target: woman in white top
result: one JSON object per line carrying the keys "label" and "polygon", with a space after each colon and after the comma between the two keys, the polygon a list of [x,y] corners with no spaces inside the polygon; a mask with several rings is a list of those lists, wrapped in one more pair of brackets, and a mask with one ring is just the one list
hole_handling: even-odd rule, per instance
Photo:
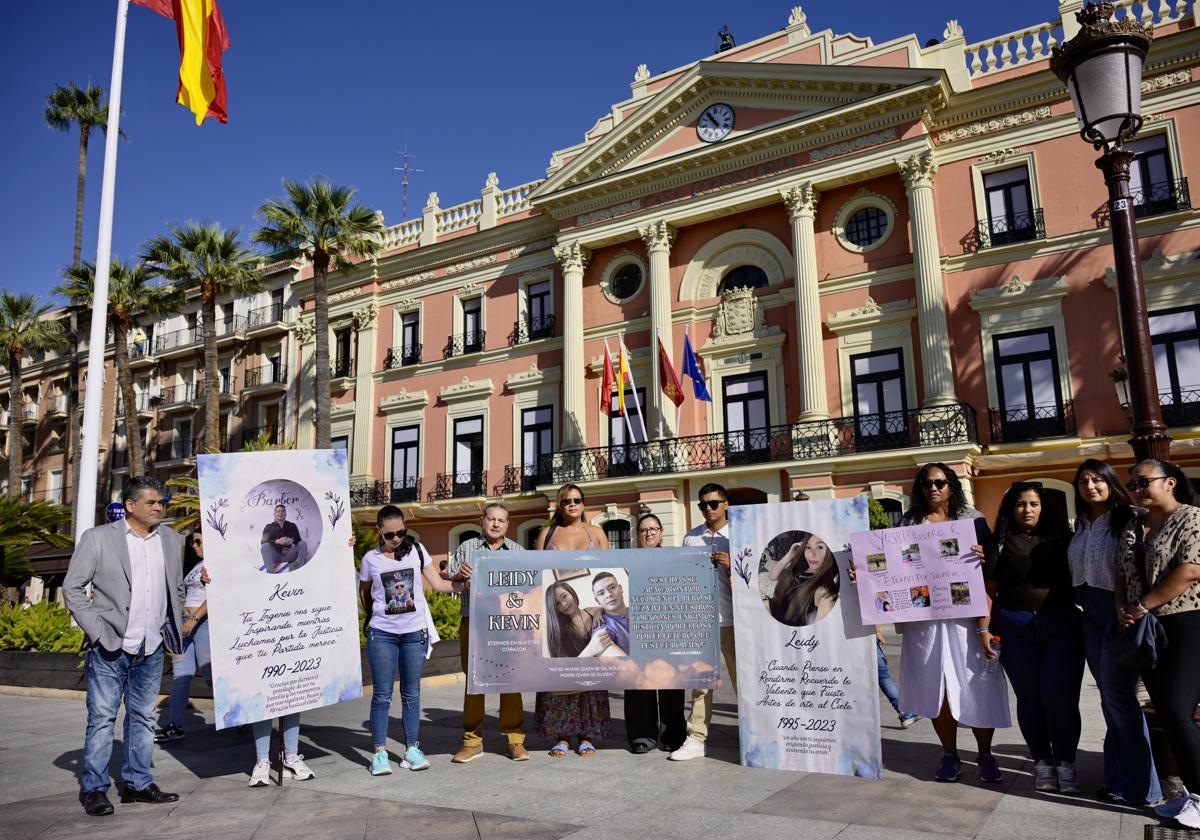
{"label": "woman in white top", "polygon": [[[935,774],[935,781],[952,782],[961,778],[961,763],[957,750],[957,729],[960,723],[972,728],[978,748],[978,765],[981,782],[998,783],[1004,779],[990,748],[995,728],[1011,726],[1006,680],[1000,668],[986,668],[997,655],[993,650],[987,615],[980,618],[944,619],[905,623],[902,638],[901,673],[901,707],[905,713],[930,718],[945,752]],[[975,519],[978,544],[972,547],[980,558],[987,531],[982,514],[968,506],[957,474],[943,463],[926,464],[917,474],[911,492],[911,506],[902,519],[903,526],[963,519]]]}
{"label": "woman in white top", "polygon": [[199,671],[211,685],[211,660],[206,589],[201,580],[203,569],[203,535],[198,527],[188,539],[184,559],[185,600],[182,613],[183,653],[172,658],[172,683],[167,726],[155,733],[156,744],[179,740],[185,737],[182,722],[193,677]]}
{"label": "woman in white top", "polygon": [[442,592],[462,592],[465,588],[465,583],[444,581],[424,548],[408,534],[400,507],[385,504],[376,515],[381,544],[363,557],[359,572],[361,598],[367,617],[367,651],[373,679],[370,725],[374,748],[370,769],[373,776],[392,773],[386,744],[389,714],[394,684],[399,671],[406,749],[400,766],[416,771],[427,769],[430,765],[419,746],[418,737],[420,720],[420,681],[424,663],[432,645],[438,638],[424,592],[426,587]]}
{"label": "woman in white top", "polygon": [[1103,799],[1139,804],[1161,800],[1162,792],[1150,748],[1147,724],[1136,697],[1137,670],[1120,666],[1107,651],[1105,639],[1116,630],[1117,616],[1115,597],[1120,535],[1133,519],[1129,496],[1113,470],[1103,461],[1088,459],[1079,466],[1074,481],[1077,522],[1068,553],[1072,583],[1083,612],[1083,637],[1086,661],[1101,694],[1101,708],[1107,727],[1104,743],[1104,783],[1097,794]]}

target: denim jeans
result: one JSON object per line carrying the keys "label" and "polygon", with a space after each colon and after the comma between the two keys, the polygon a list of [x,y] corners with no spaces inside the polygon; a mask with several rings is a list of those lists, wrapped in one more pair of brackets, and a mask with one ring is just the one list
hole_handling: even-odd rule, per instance
{"label": "denim jeans", "polygon": [[877,640],[877,664],[879,688],[897,713],[901,713],[898,688],[891,675],[883,647]]}
{"label": "denim jeans", "polygon": [[80,783],[83,792],[107,791],[110,786],[108,767],[112,751],[115,719],[123,696],[125,701],[122,780],[127,787],[141,791],[153,782],[151,772],[154,744],[155,705],[162,677],[164,654],[161,644],[153,653],[132,655],[120,650],[111,653],[96,645],[87,652],[85,666],[88,717],[81,769]]}
{"label": "denim jeans", "polygon": [[1016,695],[1019,727],[1035,761],[1074,763],[1081,733],[1079,701],[1084,661],[1080,613],[1074,606],[1043,609],[1035,612],[997,608],[991,623],[993,632],[1002,637],[1001,663]]}
{"label": "denim jeans", "polygon": [[[202,618],[190,636],[184,636],[183,654],[172,658],[172,682],[168,723],[181,727],[192,680],[198,671],[211,683],[211,660],[208,618]],[[184,618],[188,618],[188,612],[184,611]]]}
{"label": "denim jeans", "polygon": [[373,683],[370,716],[371,733],[374,747],[386,747],[388,720],[394,685],[399,670],[403,722],[406,747],[417,746],[420,720],[420,683],[428,642],[427,630],[416,631],[398,635],[371,627],[368,632],[367,649]]}
{"label": "denim jeans", "polygon": [[[274,723],[274,718],[252,722],[252,733],[255,744],[256,760],[269,759],[271,734]],[[283,732],[283,742],[285,757],[298,754],[299,712],[282,716]]]}
{"label": "denim jeans", "polygon": [[1136,697],[1137,671],[1119,666],[1107,652],[1104,642],[1106,631],[1116,623],[1115,598],[1113,592],[1084,585],[1077,588],[1078,599],[1083,608],[1083,643],[1088,666],[1100,692],[1101,706],[1107,729],[1104,741],[1104,783],[1111,790],[1131,802],[1153,802],[1163,798],[1150,747],[1147,723]]}

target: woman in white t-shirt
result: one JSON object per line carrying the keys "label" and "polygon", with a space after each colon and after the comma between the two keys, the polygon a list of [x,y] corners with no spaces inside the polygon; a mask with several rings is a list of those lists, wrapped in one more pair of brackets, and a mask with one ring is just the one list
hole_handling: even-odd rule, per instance
{"label": "woman in white t-shirt", "polygon": [[167,726],[155,733],[155,741],[159,744],[182,739],[185,735],[182,725],[193,677],[199,671],[211,685],[211,660],[206,589],[201,580],[204,554],[202,533],[198,527],[188,539],[184,560],[185,599],[182,612],[183,652],[172,660],[172,683]]}
{"label": "woman in white t-shirt", "polygon": [[370,725],[374,748],[370,769],[373,776],[392,773],[386,745],[388,721],[394,684],[399,671],[406,749],[401,764],[403,768],[419,771],[431,766],[417,743],[420,718],[420,681],[424,662],[433,644],[438,638],[424,592],[425,587],[442,592],[462,592],[466,584],[443,580],[424,547],[408,535],[400,507],[385,504],[376,516],[381,545],[364,555],[359,571],[360,593],[368,619],[367,648],[373,683],[370,717]]}

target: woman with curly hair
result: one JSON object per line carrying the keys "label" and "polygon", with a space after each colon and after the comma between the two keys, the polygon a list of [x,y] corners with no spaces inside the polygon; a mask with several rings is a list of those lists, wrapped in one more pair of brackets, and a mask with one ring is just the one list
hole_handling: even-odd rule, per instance
{"label": "woman with curly hair", "polygon": [[1108,652],[1104,640],[1114,632],[1117,619],[1115,600],[1120,534],[1133,518],[1129,495],[1110,466],[1100,460],[1088,459],[1079,466],[1074,479],[1076,519],[1074,535],[1068,548],[1068,560],[1077,601],[1083,609],[1083,640],[1086,663],[1100,691],[1101,709],[1107,726],[1104,742],[1104,782],[1099,791],[1101,799],[1136,804],[1159,801],[1162,793],[1150,747],[1147,724],[1136,695],[1137,669],[1121,666]]}
{"label": "woman with curly hair", "polygon": [[[901,707],[905,713],[930,718],[945,752],[934,775],[936,781],[953,782],[961,778],[961,762],[957,749],[957,730],[960,724],[971,728],[977,744],[979,776],[982,782],[999,783],[1004,777],[990,749],[995,728],[1011,726],[1006,682],[1002,673],[986,666],[995,657],[986,617],[930,620],[906,623],[902,637],[901,672]],[[956,520],[974,520],[978,545],[972,547],[979,557],[989,534],[982,514],[968,505],[958,475],[943,463],[929,463],[916,474],[911,493],[911,505],[900,523],[905,526]]]}
{"label": "woman with curly hair", "polygon": [[1080,790],[1074,765],[1081,729],[1079,701],[1084,662],[1081,614],[1075,606],[1068,555],[1071,534],[1064,518],[1046,503],[1044,487],[1038,482],[1021,482],[1012,484],[1001,501],[992,538],[989,543],[985,576],[989,595],[993,598],[992,629],[1003,638],[1001,663],[1016,693],[1018,725],[1035,761],[1035,790],[1075,794]]}
{"label": "woman with curly hair", "polygon": [[774,592],[765,603],[775,620],[790,626],[803,626],[815,623],[829,614],[836,602],[837,584],[837,567],[832,550],[820,538],[806,532],[800,532],[800,537],[768,574],[768,579],[775,582]]}

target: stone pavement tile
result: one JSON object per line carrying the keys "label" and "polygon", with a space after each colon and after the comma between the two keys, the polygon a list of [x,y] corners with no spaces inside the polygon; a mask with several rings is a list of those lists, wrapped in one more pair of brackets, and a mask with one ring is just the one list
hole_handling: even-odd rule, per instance
{"label": "stone pavement tile", "polygon": [[1128,812],[1121,815],[1119,835],[1120,840],[1143,840],[1146,825],[1158,824],[1158,820],[1151,814],[1147,812]]}
{"label": "stone pavement tile", "polygon": [[866,800],[873,803],[891,801],[894,790],[907,780],[899,778],[887,778],[876,780],[813,773],[806,775],[748,810],[754,813],[793,818],[806,819],[819,815],[821,819],[848,824],[856,821],[863,814],[863,804]]}
{"label": "stone pavement tile", "polygon": [[803,819],[788,818],[754,813],[676,808],[669,802],[665,802],[661,809],[643,815],[634,830],[637,836],[656,838],[663,834],[691,837],[785,837],[789,840],[831,840],[847,827],[844,822],[811,817]]}
{"label": "stone pavement tile", "polygon": [[1096,840],[1115,840],[1119,836],[1123,810],[1082,798],[1026,793],[1014,787],[991,814],[976,837],[982,838],[1021,838],[1025,840],[1057,839],[1065,837],[1087,837]]}
{"label": "stone pavement tile", "polygon": [[866,825],[850,825],[837,835],[837,840],[970,840],[971,835],[954,835],[908,830],[903,828]]}
{"label": "stone pavement tile", "polygon": [[298,837],[312,837],[324,840],[363,840],[366,836],[366,821],[353,813],[344,813],[339,817],[327,817],[299,822],[279,821],[269,816],[252,836],[256,840],[294,840]]}
{"label": "stone pavement tile", "polygon": [[581,826],[561,823],[534,821],[488,813],[474,812],[476,827],[480,840],[558,840],[574,834]]}

